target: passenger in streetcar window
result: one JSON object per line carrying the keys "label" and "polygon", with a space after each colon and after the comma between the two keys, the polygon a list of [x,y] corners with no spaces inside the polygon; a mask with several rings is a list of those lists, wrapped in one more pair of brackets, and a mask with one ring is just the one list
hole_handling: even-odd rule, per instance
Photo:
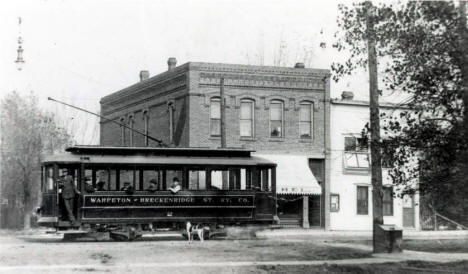
{"label": "passenger in streetcar window", "polygon": [[158,183],[156,179],[151,179],[149,182],[149,186],[147,190],[147,191],[151,191],[152,192],[157,191],[159,190]]}
{"label": "passenger in streetcar window", "polygon": [[93,193],[95,190],[95,189],[92,185],[91,178],[87,177],[85,179],[85,191],[89,193]]}
{"label": "passenger in streetcar window", "polygon": [[81,193],[76,187],[72,176],[68,174],[68,170],[66,168],[63,172],[62,178],[58,180],[61,184],[62,192],[62,199],[63,197],[65,207],[67,212],[68,218],[72,225],[74,225],[76,221],[73,212],[73,208],[75,196],[75,194],[81,194]]}
{"label": "passenger in streetcar window", "polygon": [[105,186],[106,182],[102,181],[98,181],[97,184],[97,189],[95,190],[100,191],[106,191]]}
{"label": "passenger in streetcar window", "polygon": [[131,186],[130,182],[124,182],[124,186],[119,190],[127,192],[127,194],[133,194],[134,190],[133,186]]}
{"label": "passenger in streetcar window", "polygon": [[176,177],[174,177],[173,180],[173,182],[170,188],[168,189],[174,194],[181,190],[181,186],[178,178]]}

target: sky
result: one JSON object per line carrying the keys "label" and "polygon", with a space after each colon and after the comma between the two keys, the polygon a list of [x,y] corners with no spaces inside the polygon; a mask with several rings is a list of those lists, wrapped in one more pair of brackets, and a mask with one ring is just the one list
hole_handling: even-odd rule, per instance
{"label": "sky", "polygon": [[[75,135],[76,142],[80,144],[97,144],[99,127],[97,118],[46,100],[49,96],[95,112],[99,111],[99,100],[104,96],[137,82],[140,70],[150,70],[150,76],[166,71],[168,57],[176,57],[179,65],[188,62],[206,62],[274,65],[280,58],[282,66],[293,66],[297,62],[304,62],[308,67],[329,69],[332,62],[344,60],[346,54],[337,52],[332,47],[336,30],[337,0],[322,1],[290,0],[286,1],[268,0],[201,0],[197,1],[181,0],[136,0],[132,1],[114,0],[5,0],[0,3],[0,97],[14,90],[22,94],[33,92],[39,99],[40,106],[56,114],[64,126]],[[339,97],[343,90],[353,90],[356,99],[367,100],[368,84],[365,71],[331,84],[331,97]],[[20,72],[15,65],[18,36],[23,37],[24,59],[26,63]],[[283,57],[279,58],[279,47],[283,48]],[[325,41],[326,48],[318,46]],[[21,16],[21,25],[17,23]]]}

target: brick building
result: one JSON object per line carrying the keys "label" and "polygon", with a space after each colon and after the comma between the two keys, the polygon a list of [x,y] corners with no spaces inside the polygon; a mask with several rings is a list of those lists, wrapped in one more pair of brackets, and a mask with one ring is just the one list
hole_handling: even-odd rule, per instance
{"label": "brick building", "polygon": [[[228,147],[242,147],[256,150],[256,155],[275,161],[278,165],[277,176],[277,192],[280,198],[278,213],[283,223],[300,224],[305,227],[318,226],[329,228],[329,194],[329,174],[324,167],[330,162],[326,153],[329,137],[329,70],[304,68],[300,63],[293,68],[190,62],[176,67],[176,58],[169,58],[167,71],[150,78],[148,71],[140,71],[140,82],[104,97],[101,101],[101,114],[158,139],[171,146],[186,147],[205,147],[216,148],[220,147],[220,77],[224,78],[226,109],[226,138]],[[159,143],[107,120],[101,120],[101,146],[157,146]]]}

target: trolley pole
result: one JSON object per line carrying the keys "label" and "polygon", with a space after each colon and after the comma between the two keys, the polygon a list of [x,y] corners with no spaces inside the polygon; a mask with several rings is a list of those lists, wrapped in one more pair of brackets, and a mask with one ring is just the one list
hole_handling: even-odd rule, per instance
{"label": "trolley pole", "polygon": [[224,83],[224,77],[221,77],[220,80],[220,108],[221,114],[220,112],[221,123],[220,128],[221,126],[221,133],[220,131],[221,137],[221,148],[226,148],[226,132],[225,121],[226,117],[225,108],[225,102]]}
{"label": "trolley pole", "polygon": [[379,228],[378,226],[383,224],[382,185],[381,153],[379,144],[380,140],[379,99],[377,67],[377,61],[376,46],[374,26],[374,8],[371,1],[366,1],[367,17],[366,18],[368,57],[369,79],[370,109],[370,130],[371,140],[370,144],[371,156],[371,172],[372,192],[373,226],[373,249],[374,253],[379,252],[379,244],[384,240],[379,238],[377,231]]}
{"label": "trolley pole", "polygon": [[90,111],[70,104],[48,97],[47,99],[64,105],[73,108],[87,113],[98,117],[105,121],[113,123],[130,130],[136,133],[146,137],[151,140],[157,142],[159,146],[166,146],[162,141],[162,140],[155,138],[145,133],[128,126],[122,123],[120,123],[114,120],[115,119],[110,119],[99,114]]}

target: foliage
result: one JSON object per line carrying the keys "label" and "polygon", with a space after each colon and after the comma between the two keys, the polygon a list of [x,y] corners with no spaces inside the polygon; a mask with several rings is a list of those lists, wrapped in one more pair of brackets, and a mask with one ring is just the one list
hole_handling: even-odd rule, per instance
{"label": "foliage", "polygon": [[69,144],[71,138],[64,129],[59,127],[56,123],[53,115],[45,112],[39,108],[37,98],[32,94],[23,97],[16,92],[11,92],[5,96],[1,103],[1,129],[2,137],[1,142],[2,148],[1,152],[2,198],[9,198],[9,205],[16,214],[16,219],[21,220],[20,217],[29,216],[32,209],[37,203],[39,198],[40,178],[41,177],[40,164],[44,153],[51,154],[62,150],[65,145]]}
{"label": "foliage", "polygon": [[[465,47],[461,42],[464,29],[460,28],[459,10],[453,1],[411,1],[394,5],[383,3],[375,7],[374,18],[378,50],[380,75],[387,91],[398,92],[409,96],[404,108],[395,115],[382,115],[383,130],[387,137],[386,141],[379,143],[385,153],[390,155],[394,165],[390,172],[395,184],[404,187],[404,193],[418,191],[427,197],[432,207],[452,217],[468,216],[467,151],[468,128],[463,123],[465,119],[463,98],[465,85],[463,79],[468,72],[462,68],[466,62]],[[351,7],[341,5],[339,23],[344,33],[336,45],[339,50],[349,50],[352,57],[344,64],[334,64],[333,68],[335,80],[365,65],[367,61],[365,45],[366,36],[364,20],[366,6],[359,2]],[[413,184],[418,181],[417,189]]]}

